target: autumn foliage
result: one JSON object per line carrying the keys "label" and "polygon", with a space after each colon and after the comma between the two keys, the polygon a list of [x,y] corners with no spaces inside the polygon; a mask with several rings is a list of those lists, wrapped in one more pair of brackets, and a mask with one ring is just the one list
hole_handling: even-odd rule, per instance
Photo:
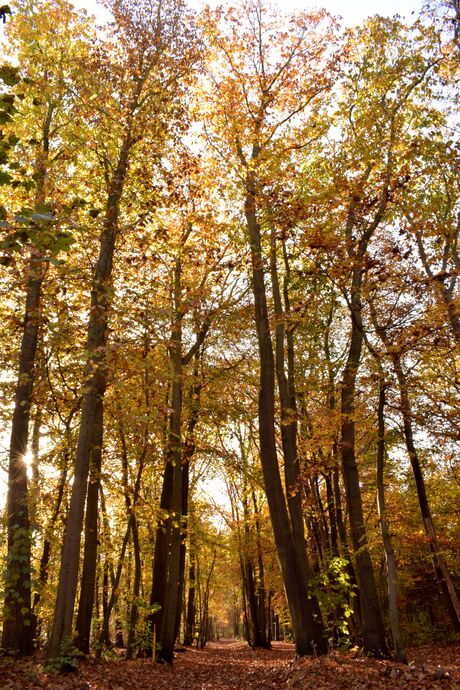
{"label": "autumn foliage", "polygon": [[[425,8],[413,22],[376,16],[347,31],[325,10],[284,14],[257,0],[197,12],[178,0],[106,0],[110,22],[104,26],[63,0],[16,0],[1,32],[6,54],[0,67],[0,421],[4,445],[1,597],[2,649],[7,686],[54,686],[52,672],[81,669],[91,688],[144,687],[142,673],[153,670],[157,687],[167,686],[172,670],[151,663],[176,661],[175,687],[201,687],[220,659],[227,669],[207,687],[224,688],[234,666],[235,687],[307,687],[305,676],[318,673],[320,687],[453,687],[459,659],[438,647],[440,669],[403,665],[417,656],[414,644],[458,644],[460,631],[459,338],[460,147],[458,137],[459,15],[456,1]],[[105,682],[100,675],[120,662],[125,680]],[[368,685],[358,685],[353,668],[360,663]],[[309,659],[286,667],[291,654]],[[352,680],[333,686],[336,674]]]}

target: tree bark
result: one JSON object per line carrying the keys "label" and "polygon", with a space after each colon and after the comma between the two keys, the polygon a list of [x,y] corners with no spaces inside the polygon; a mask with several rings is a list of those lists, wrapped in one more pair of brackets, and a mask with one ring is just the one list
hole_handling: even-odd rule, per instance
{"label": "tree bark", "polygon": [[269,636],[269,624],[266,623],[270,620],[267,608],[267,601],[265,582],[265,574],[263,554],[262,550],[261,529],[259,511],[255,491],[252,491],[252,495],[254,510],[254,516],[256,532],[257,559],[258,565],[257,593],[260,627],[263,634],[262,643],[265,648],[270,649],[271,647]]}
{"label": "tree bark", "polygon": [[405,648],[400,622],[398,604],[398,595],[395,554],[393,548],[387,519],[386,506],[384,476],[385,454],[385,395],[386,387],[382,371],[379,377],[378,431],[377,454],[377,498],[382,540],[384,548],[387,568],[388,595],[390,624],[396,660],[401,663],[407,663]]}
{"label": "tree bark", "polygon": [[[75,462],[74,478],[63,544],[58,589],[52,628],[47,651],[48,663],[58,661],[62,644],[67,640],[71,640],[73,615],[77,586],[81,537],[90,461],[95,445],[101,445],[103,416],[100,410],[107,385],[106,351],[114,250],[116,241],[121,200],[127,173],[129,154],[132,144],[130,119],[120,151],[116,169],[109,188],[98,259],[94,276],[91,297],[91,308],[88,325],[86,348],[88,355],[88,363],[85,374],[85,391],[82,398],[80,427]],[[90,566],[95,569],[96,560]]]}
{"label": "tree bark", "polygon": [[170,522],[166,585],[162,605],[163,611],[161,627],[158,638],[160,644],[159,657],[168,663],[172,663],[175,638],[177,607],[180,606],[179,588],[182,517],[183,489],[182,443],[181,433],[182,423],[182,323],[181,284],[182,266],[180,256],[176,261],[174,273],[174,301],[175,319],[172,327],[170,351],[173,375],[172,386],[171,411],[169,422],[168,463],[171,467],[172,484],[169,504]]}
{"label": "tree bark", "polygon": [[[287,502],[295,550],[301,571],[305,589],[308,590],[308,583],[312,575],[306,552],[300,471],[300,467],[297,449],[297,404],[295,390],[294,365],[294,346],[292,329],[286,335],[285,320],[290,311],[289,292],[288,288],[289,264],[284,244],[283,248],[284,264],[287,275],[284,284],[284,311],[283,308],[277,262],[277,247],[275,231],[272,227],[270,241],[270,269],[276,325],[275,330],[275,367],[281,411],[281,429]],[[320,623],[321,614],[316,596],[309,596],[313,618]],[[287,344],[287,363],[285,352]]]}
{"label": "tree bark", "polygon": [[352,324],[350,345],[342,381],[341,411],[342,415],[341,442],[342,468],[347,500],[352,541],[355,554],[356,567],[360,598],[364,652],[377,657],[388,657],[388,652],[385,639],[385,631],[379,605],[374,573],[369,552],[363,512],[359,474],[355,451],[355,393],[356,377],[361,359],[363,340],[363,328],[361,310],[362,263],[366,246],[363,241],[357,256],[353,256],[354,264],[349,302]]}
{"label": "tree bark", "polygon": [[134,558],[134,575],[132,591],[132,600],[129,618],[129,626],[127,644],[127,659],[132,659],[135,653],[136,637],[136,627],[138,619],[138,603],[140,592],[142,573],[142,568],[138,526],[135,512],[132,513],[132,535]]}
{"label": "tree bark", "polygon": [[[47,267],[42,259],[40,250],[32,245],[26,269],[25,310],[14,403],[9,454],[7,505],[7,533],[8,555],[4,586],[3,626],[1,646],[10,652],[24,657],[32,654],[34,646],[33,637],[34,632],[33,615],[31,607],[31,542],[29,512],[29,497],[27,471],[25,456],[28,448],[30,413],[35,380],[35,361],[39,337],[42,287]],[[35,163],[36,188],[35,199],[36,206],[43,205],[46,199],[46,180],[47,176],[51,127],[56,107],[55,102],[49,102],[42,129],[42,147]]]}
{"label": "tree bark", "polygon": [[92,448],[91,453],[86,505],[84,552],[79,603],[75,627],[76,635],[74,643],[76,648],[84,654],[88,655],[90,651],[90,634],[94,601],[98,538],[98,505],[100,486],[100,478],[102,459],[103,407],[102,396],[97,402],[95,410]]}
{"label": "tree bark", "polygon": [[429,544],[433,565],[454,630],[460,633],[460,602],[453,581],[446,563],[439,551],[439,546],[430,508],[423,473],[414,440],[412,424],[412,413],[406,376],[403,369],[399,352],[392,349],[392,359],[399,385],[401,406],[405,441],[414,476],[419,504],[425,530],[429,540]]}
{"label": "tree bark", "polygon": [[184,645],[189,646],[193,644],[195,629],[196,612],[195,597],[196,588],[195,573],[196,564],[195,563],[195,555],[192,543],[190,543],[189,554],[189,567],[187,608],[184,641]]}
{"label": "tree bark", "polygon": [[[324,653],[327,649],[321,620],[315,619],[308,595],[304,564],[300,562],[281,480],[276,447],[275,426],[275,367],[268,314],[260,231],[256,213],[256,184],[254,172],[249,170],[246,181],[245,214],[251,253],[252,271],[252,285],[254,300],[254,316],[258,342],[260,362],[259,421],[260,454],[265,488],[272,525],[292,622],[297,654],[301,656],[315,653]],[[253,160],[257,159],[260,150],[255,146],[253,150]]]}
{"label": "tree bark", "polygon": [[31,541],[29,520],[27,467],[25,457],[27,451],[31,402],[35,377],[34,368],[39,332],[41,297],[41,291],[44,275],[43,265],[36,250],[31,250],[31,256],[29,261],[26,291],[26,302],[23,333],[19,361],[12,426],[9,457],[7,507],[8,558],[4,584],[5,590],[3,613],[3,629],[1,646],[9,653],[25,656],[32,654],[34,646],[33,639],[33,622],[31,606]]}

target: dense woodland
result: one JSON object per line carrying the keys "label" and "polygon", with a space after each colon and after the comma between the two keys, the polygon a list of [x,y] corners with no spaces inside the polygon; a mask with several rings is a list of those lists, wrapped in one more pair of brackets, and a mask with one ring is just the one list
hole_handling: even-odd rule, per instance
{"label": "dense woodland", "polygon": [[406,659],[405,644],[460,640],[460,530],[459,397],[460,142],[459,138],[460,12],[458,0],[423,7],[411,23],[377,16],[348,31],[324,11],[286,14],[258,0],[218,9],[191,10],[180,0],[105,0],[114,22],[105,27],[64,0],[19,0],[1,9],[4,54],[0,68],[0,322],[2,469],[8,486],[0,532],[3,563],[1,622],[3,654],[25,657],[44,647],[50,668],[72,667],[80,654],[105,658],[120,648],[126,656],[171,661],[177,643],[201,647],[220,636],[246,639],[251,647],[268,649],[274,640],[294,641],[298,657],[351,647],[378,658]]}

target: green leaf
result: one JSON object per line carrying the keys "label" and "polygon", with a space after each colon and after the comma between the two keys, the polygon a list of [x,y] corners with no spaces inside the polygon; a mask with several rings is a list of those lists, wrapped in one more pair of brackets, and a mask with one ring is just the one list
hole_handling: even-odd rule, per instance
{"label": "green leaf", "polygon": [[12,119],[11,115],[7,112],[3,110],[0,110],[0,124],[5,124],[11,121]]}
{"label": "green leaf", "polygon": [[0,185],[8,185],[12,183],[13,179],[11,175],[10,174],[3,171],[0,171]]}
{"label": "green leaf", "polygon": [[0,78],[5,84],[9,86],[13,86],[19,83],[20,79],[18,75],[18,69],[10,65],[2,65],[0,68]]}

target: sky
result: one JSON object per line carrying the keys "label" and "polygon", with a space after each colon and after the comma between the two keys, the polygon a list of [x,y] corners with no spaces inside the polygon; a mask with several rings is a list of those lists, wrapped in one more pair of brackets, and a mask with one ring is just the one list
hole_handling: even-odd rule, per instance
{"label": "sky", "polygon": [[[305,10],[326,8],[331,14],[343,17],[343,24],[351,26],[361,23],[366,17],[376,14],[380,14],[384,16],[392,16],[397,14],[409,20],[418,13],[422,6],[424,0],[316,0],[278,0],[272,0],[274,6],[278,5],[287,11],[298,9]],[[100,18],[104,16],[97,4],[94,0],[72,0],[75,7],[83,7]],[[189,0],[191,5],[200,5],[208,4],[212,6],[223,4],[222,0],[207,0],[207,3],[200,0]]]}

